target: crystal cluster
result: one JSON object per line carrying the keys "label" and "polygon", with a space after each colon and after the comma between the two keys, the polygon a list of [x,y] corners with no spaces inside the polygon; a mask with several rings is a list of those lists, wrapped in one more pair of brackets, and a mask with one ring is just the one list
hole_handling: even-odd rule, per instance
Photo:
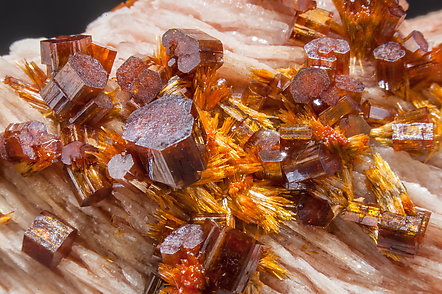
{"label": "crystal cluster", "polygon": [[[333,14],[317,7],[315,1],[298,0],[289,2],[297,15],[291,38],[305,47],[306,59],[304,66],[279,69],[275,71],[253,69],[249,80],[239,90],[227,80],[218,78],[217,71],[223,64],[223,43],[200,30],[173,28],[164,33],[153,56],[128,58],[114,71],[115,51],[93,43],[90,35],[63,36],[41,42],[42,63],[47,66],[47,75],[33,63],[25,63],[24,71],[32,80],[31,84],[9,77],[4,80],[23,98],[57,124],[59,135],[50,135],[41,122],[10,124],[0,136],[0,157],[13,163],[25,174],[41,170],[60,160],[63,165],[81,207],[93,205],[111,196],[116,189],[131,189],[158,202],[157,223],[151,225],[149,236],[158,244],[152,263],[159,271],[152,274],[146,293],[246,293],[259,284],[259,270],[282,278],[287,271],[271,259],[272,253],[250,235],[278,232],[283,222],[297,219],[301,224],[327,228],[336,216],[364,227],[382,252],[393,259],[398,255],[415,255],[423,239],[431,213],[415,206],[399,178],[382,158],[371,149],[374,139],[399,151],[406,151],[413,155],[429,155],[440,148],[442,91],[437,82],[442,81],[442,46],[430,48],[423,35],[416,31],[404,36],[397,29],[405,16],[404,9],[394,0],[376,0],[334,1],[342,21],[342,26],[332,20]],[[40,215],[25,235],[23,251],[53,268],[69,250],[75,230],[47,214]],[[396,108],[391,101],[375,101],[364,96],[365,85],[350,74],[355,72],[352,57],[358,58],[361,66],[371,61],[376,67],[376,80],[379,88],[401,101]],[[373,199],[364,199],[353,187],[355,164],[362,161],[372,162],[362,175]],[[108,79],[113,71],[117,77]]]}

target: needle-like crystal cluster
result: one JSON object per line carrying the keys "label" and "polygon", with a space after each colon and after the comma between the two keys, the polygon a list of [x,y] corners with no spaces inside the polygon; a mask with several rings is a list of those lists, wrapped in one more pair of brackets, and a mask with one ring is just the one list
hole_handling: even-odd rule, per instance
{"label": "needle-like crystal cluster", "polygon": [[[42,170],[57,161],[62,163],[81,207],[91,205],[110,197],[114,189],[129,189],[144,194],[158,203],[157,223],[151,224],[150,236],[158,245],[154,257],[158,271],[152,275],[145,293],[241,293],[259,284],[259,270],[281,277],[287,272],[275,262],[273,253],[254,237],[263,233],[277,233],[285,221],[297,220],[305,225],[327,227],[337,216],[367,229],[378,248],[390,257],[415,255],[424,237],[431,213],[415,206],[399,178],[390,167],[372,148],[375,140],[412,155],[429,155],[440,148],[442,129],[440,118],[442,69],[442,46],[430,48],[423,35],[415,31],[404,37],[396,30],[405,16],[405,10],[394,0],[374,0],[334,1],[342,21],[342,26],[332,20],[333,13],[317,7],[315,1],[299,0],[291,3],[297,16],[291,39],[304,46],[307,62],[300,68],[287,68],[274,71],[252,69],[250,81],[238,89],[218,77],[216,72],[223,64],[223,43],[201,30],[173,28],[164,33],[154,56],[130,57],[116,70],[116,77],[109,79],[116,52],[93,43],[90,35],[63,36],[41,42],[42,63],[47,66],[47,74],[34,63],[25,63],[23,68],[32,81],[32,85],[9,76],[5,80],[19,95],[44,114],[57,126],[58,135],[51,135],[41,121],[9,125],[0,136],[0,154],[2,159],[11,162],[25,175]],[[69,250],[74,229],[43,213],[25,233],[23,251],[53,268]],[[363,99],[365,85],[351,74],[351,57],[376,68],[375,83],[384,91],[407,103],[405,107],[391,107],[392,103]],[[365,199],[353,189],[353,169],[361,161],[369,162],[362,175],[375,199]]]}

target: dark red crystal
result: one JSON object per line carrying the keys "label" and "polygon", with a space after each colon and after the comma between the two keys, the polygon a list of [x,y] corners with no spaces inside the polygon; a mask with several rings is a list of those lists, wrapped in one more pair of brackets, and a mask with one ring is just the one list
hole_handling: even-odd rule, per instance
{"label": "dark red crystal", "polygon": [[330,80],[327,72],[323,69],[315,67],[309,67],[300,69],[289,85],[289,97],[293,102],[298,103],[303,103],[307,104],[312,102],[316,98],[326,89],[330,86]]}

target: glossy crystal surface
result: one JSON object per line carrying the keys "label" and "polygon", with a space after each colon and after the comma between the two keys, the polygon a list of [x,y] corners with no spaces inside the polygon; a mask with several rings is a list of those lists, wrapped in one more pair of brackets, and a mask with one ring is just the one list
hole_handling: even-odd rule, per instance
{"label": "glossy crystal surface", "polygon": [[299,70],[296,75],[291,82],[289,88],[289,97],[293,102],[298,103],[304,103],[306,104],[312,102],[314,98],[317,98],[324,90],[328,88],[330,84],[330,80],[327,72],[323,69],[315,67],[307,67]]}
{"label": "glossy crystal surface", "polygon": [[375,48],[373,52],[376,64],[376,77],[378,81],[378,85],[386,90],[395,90],[399,88],[403,80],[405,69],[404,65],[406,52],[401,46],[401,45],[395,42],[387,42]]}
{"label": "glossy crystal surface", "polygon": [[304,49],[307,55],[307,65],[310,66],[324,67],[333,70],[337,74],[348,74],[349,70],[350,56],[350,47],[347,41],[342,39],[337,39],[325,37],[325,38],[314,39],[305,45]]}

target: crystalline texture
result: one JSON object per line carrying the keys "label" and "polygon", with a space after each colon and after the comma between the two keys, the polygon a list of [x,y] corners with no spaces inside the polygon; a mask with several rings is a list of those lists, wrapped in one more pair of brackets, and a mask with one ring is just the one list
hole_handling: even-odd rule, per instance
{"label": "crystalline texture", "polygon": [[78,111],[73,117],[69,119],[69,123],[74,124],[79,124],[79,125],[87,123],[89,125],[95,125],[103,119],[104,119],[109,112],[113,109],[113,105],[112,100],[106,93],[101,92],[96,97],[91,100]]}
{"label": "crystalline texture", "polygon": [[122,154],[117,154],[111,158],[107,165],[108,175],[114,180],[126,186],[135,188],[143,192],[146,192],[150,184],[145,180],[146,174],[141,161],[135,154]]}
{"label": "crystalline texture", "polygon": [[176,58],[178,70],[184,73],[188,73],[200,66],[220,67],[223,63],[223,46],[221,41],[199,30],[193,29],[170,29],[163,35],[162,40],[163,45],[167,48],[167,52],[172,58]]}
{"label": "crystalline texture", "polygon": [[102,65],[105,70],[108,74],[109,75],[112,69],[117,53],[117,51],[110,48],[93,43],[91,45],[91,56],[99,61]]}
{"label": "crystalline texture", "polygon": [[360,224],[373,227],[377,226],[381,216],[381,213],[379,207],[374,206],[356,202],[350,202],[343,213],[343,219],[347,221],[351,221]]}
{"label": "crystalline texture", "polygon": [[330,80],[325,70],[320,68],[313,67],[301,68],[291,82],[288,89],[289,90],[288,95],[291,100],[296,103],[303,103],[307,104],[313,101],[313,99],[318,97],[324,90],[328,88],[330,84]]}
{"label": "crystalline texture", "polygon": [[57,72],[67,63],[70,56],[78,52],[86,54],[91,54],[92,52],[91,48],[92,44],[92,37],[88,35],[76,35],[72,36],[60,36],[53,39],[44,40],[40,42],[41,56],[41,63],[46,65],[48,70],[49,75],[53,72]]}
{"label": "crystalline texture", "polygon": [[331,106],[324,111],[319,115],[319,119],[323,124],[332,126],[333,125],[346,115],[353,113],[358,113],[360,110],[359,105],[353,99],[346,95],[340,99],[335,105]]}
{"label": "crystalline texture", "polygon": [[169,95],[155,101],[133,112],[127,120],[123,134],[123,138],[131,142],[140,147],[145,148],[150,155],[148,170],[151,179],[171,186],[177,188],[181,188],[189,185],[195,182],[199,179],[199,172],[205,169],[207,160],[206,151],[204,145],[196,129],[194,128],[195,120],[191,113],[192,104],[192,100],[188,99],[184,99],[179,96]]}
{"label": "crystalline texture", "polygon": [[100,91],[104,88],[107,82],[107,73],[101,64],[95,59],[85,54],[77,53],[71,56],[66,64],[55,76],[41,91],[41,95],[51,109],[60,116],[71,116],[84,104],[94,97],[98,95]]}
{"label": "crystalline texture", "polygon": [[332,209],[330,205],[327,200],[317,198],[313,196],[308,193],[303,192],[299,195],[294,197],[293,200],[296,205],[296,218],[300,220],[303,224],[316,226],[323,227],[327,227],[335,216]]}
{"label": "crystalline texture", "polygon": [[403,80],[404,70],[405,72],[404,63],[404,59],[406,52],[402,49],[401,45],[395,42],[389,42],[381,45],[376,48],[373,52],[374,57],[376,62],[376,75],[378,82],[379,86],[387,90],[395,90],[399,88]]}
{"label": "crystalline texture", "polygon": [[337,74],[348,74],[349,70],[350,52],[350,47],[346,41],[342,39],[337,39],[325,37],[325,38],[314,39],[305,45],[304,49],[307,55],[307,66],[314,66],[328,68],[332,70]]}
{"label": "crystalline texture", "polygon": [[76,235],[76,230],[53,215],[46,211],[44,211],[35,218],[31,226],[25,231],[23,241],[22,251],[53,270],[58,265],[62,258],[66,257],[69,254]]}

